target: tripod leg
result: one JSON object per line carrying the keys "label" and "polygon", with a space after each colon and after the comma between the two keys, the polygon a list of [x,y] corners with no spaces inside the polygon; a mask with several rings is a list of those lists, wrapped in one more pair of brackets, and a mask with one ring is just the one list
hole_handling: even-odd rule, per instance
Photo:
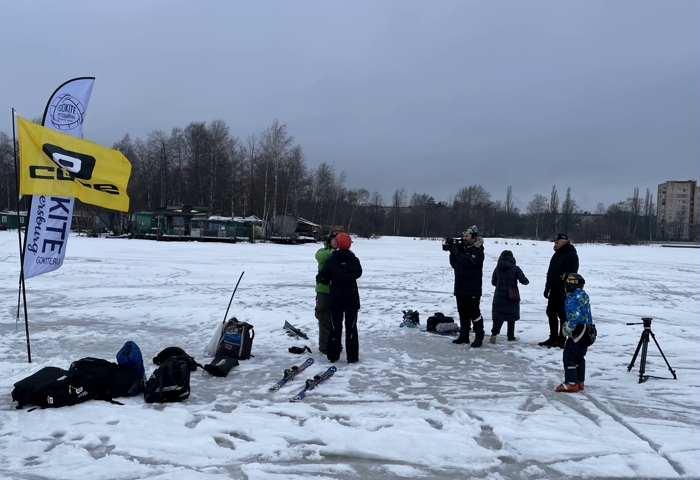
{"label": "tripod leg", "polygon": [[642,334],[642,338],[641,341],[643,342],[642,347],[642,353],[640,361],[639,382],[637,383],[643,383],[647,379],[644,374],[645,372],[646,361],[647,357],[648,345],[649,338],[648,331],[646,328]]}
{"label": "tripod leg", "polygon": [[651,330],[649,331],[651,335],[653,340],[662,356],[669,370],[673,376],[674,379],[677,379],[676,374],[677,373],[673,370],[665,356],[658,342],[655,337],[655,336]]}
{"label": "tripod leg", "polygon": [[635,362],[643,342],[644,337],[644,333],[643,331],[639,341],[630,363],[628,367],[628,373],[633,367]]}

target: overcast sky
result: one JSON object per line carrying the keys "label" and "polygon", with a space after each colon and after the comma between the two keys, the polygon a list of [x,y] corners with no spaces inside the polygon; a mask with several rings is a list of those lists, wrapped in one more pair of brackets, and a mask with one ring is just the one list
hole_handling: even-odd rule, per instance
{"label": "overcast sky", "polygon": [[479,1],[249,1],[7,1],[0,1],[0,112],[6,112],[0,130],[11,133],[11,107],[27,118],[40,117],[50,94],[63,82],[78,75],[97,77],[84,128],[85,138],[109,146],[126,134],[145,139],[149,131],[184,127],[190,122],[224,119],[241,140],[279,120],[303,148],[309,168],[326,161],[347,174],[347,187],[380,191],[388,204],[394,190],[399,187],[445,200],[462,187],[481,183],[496,200],[503,200],[510,184],[520,209],[537,193],[547,196],[555,184],[562,199],[568,186],[581,207],[592,211],[598,202],[609,204],[630,197],[635,186],[656,194],[656,184],[673,179],[697,179],[700,171],[700,3],[696,1]]}

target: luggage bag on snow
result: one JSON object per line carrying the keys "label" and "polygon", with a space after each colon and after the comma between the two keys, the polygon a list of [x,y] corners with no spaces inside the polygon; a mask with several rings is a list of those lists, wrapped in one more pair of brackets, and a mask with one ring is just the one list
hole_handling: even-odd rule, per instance
{"label": "luggage bag on snow", "polygon": [[40,370],[14,384],[14,388],[11,394],[13,401],[18,401],[17,410],[28,404],[43,408],[56,408],[73,405],[96,398],[98,387],[91,377],[82,372],[64,370],[57,367],[45,367]]}
{"label": "luggage bag on snow", "polygon": [[454,323],[454,319],[452,317],[448,317],[444,316],[441,312],[437,312],[432,316],[427,319],[426,323],[427,325],[426,330],[430,332],[437,332],[437,325],[443,323]]}

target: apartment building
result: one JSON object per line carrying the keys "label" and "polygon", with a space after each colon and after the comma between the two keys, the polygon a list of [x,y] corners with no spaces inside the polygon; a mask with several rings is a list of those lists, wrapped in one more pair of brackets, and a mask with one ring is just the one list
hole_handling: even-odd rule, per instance
{"label": "apartment building", "polygon": [[657,198],[657,229],[660,236],[664,238],[683,240],[694,236],[689,234],[700,225],[700,191],[697,187],[697,180],[688,180],[684,181],[669,181],[658,185]]}

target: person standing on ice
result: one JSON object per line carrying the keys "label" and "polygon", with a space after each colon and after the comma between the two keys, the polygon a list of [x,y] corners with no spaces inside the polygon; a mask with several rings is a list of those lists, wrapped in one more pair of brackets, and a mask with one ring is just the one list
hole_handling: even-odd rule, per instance
{"label": "person standing on ice", "polygon": [[480,310],[480,301],[482,294],[482,288],[484,253],[483,240],[478,235],[477,225],[473,225],[463,232],[463,241],[460,247],[454,242],[449,243],[449,262],[454,271],[455,278],[454,283],[454,293],[456,300],[460,323],[460,330],[459,337],[452,342],[458,344],[469,343],[469,334],[472,324],[475,334],[475,339],[471,344],[471,348],[482,347],[484,335],[484,322]]}
{"label": "person standing on ice", "polygon": [[528,285],[529,281],[520,268],[516,265],[516,261],[511,250],[504,250],[501,254],[492,275],[492,284],[495,288],[492,305],[492,316],[493,326],[491,332],[490,343],[495,344],[504,322],[507,322],[507,341],[516,341],[515,332],[515,322],[520,319],[520,301],[511,299],[510,296],[510,287],[517,287],[519,282],[524,285]]}
{"label": "person standing on ice", "polygon": [[540,346],[564,348],[565,339],[560,332],[562,326],[566,319],[564,306],[565,294],[565,274],[578,272],[579,260],[576,249],[570,242],[566,233],[558,233],[554,238],[554,253],[551,259],[547,273],[544,297],[548,299],[546,314],[548,318],[550,334],[548,339],[538,344]]}
{"label": "person standing on ice", "polygon": [[[318,343],[319,351],[325,355],[327,354],[327,348],[328,338],[331,328],[330,318],[328,310],[329,285],[321,283],[317,283],[315,289],[316,295],[315,316],[318,321],[319,333],[319,339]],[[337,248],[337,242],[336,237],[340,230],[332,230],[323,247],[316,252],[315,256],[318,266],[318,273],[322,270],[326,262]]]}
{"label": "person standing on ice", "polygon": [[567,274],[565,280],[566,297],[565,302],[566,321],[562,327],[562,333],[566,338],[563,354],[563,361],[565,373],[565,381],[556,388],[556,392],[578,392],[584,390],[585,372],[585,356],[587,352],[586,331],[592,325],[592,318],[589,297],[583,289],[585,282],[584,278],[577,273]]}
{"label": "person standing on ice", "polygon": [[328,339],[327,357],[329,361],[334,362],[338,360],[340,356],[343,330],[343,322],[345,325],[345,349],[348,363],[356,363],[359,359],[359,344],[357,326],[357,320],[360,302],[357,284],[356,280],[362,276],[362,268],[359,260],[350,249],[352,242],[351,237],[342,231],[335,238],[337,247],[316,277],[318,283],[329,285],[329,301],[328,308],[331,327]]}

